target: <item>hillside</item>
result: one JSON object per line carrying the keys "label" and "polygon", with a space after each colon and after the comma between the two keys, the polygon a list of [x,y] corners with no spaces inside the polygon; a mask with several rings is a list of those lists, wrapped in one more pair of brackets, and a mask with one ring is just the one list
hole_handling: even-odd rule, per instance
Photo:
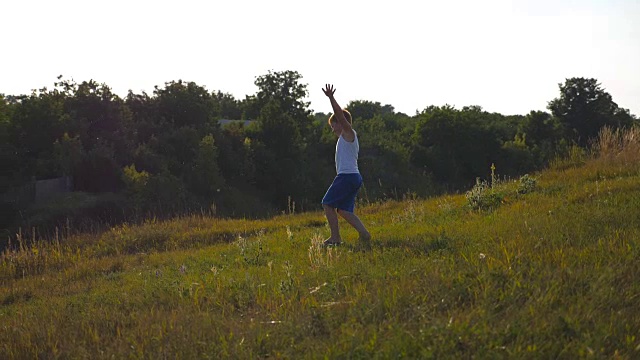
{"label": "hillside", "polygon": [[600,139],[598,157],[577,153],[540,173],[532,174],[529,182],[502,181],[476,193],[478,209],[471,208],[465,194],[360,205],[357,210],[373,235],[373,247],[369,252],[355,245],[356,233],[340,223],[346,246],[324,249],[319,244],[329,234],[322,213],[285,214],[268,220],[233,220],[194,216],[163,222],[151,221],[139,226],[120,226],[104,233],[62,236],[49,242],[25,238],[2,254],[0,264],[0,358],[17,358],[295,358],[637,358],[640,354],[640,284],[635,277],[640,273],[640,150],[637,133],[607,134]]}

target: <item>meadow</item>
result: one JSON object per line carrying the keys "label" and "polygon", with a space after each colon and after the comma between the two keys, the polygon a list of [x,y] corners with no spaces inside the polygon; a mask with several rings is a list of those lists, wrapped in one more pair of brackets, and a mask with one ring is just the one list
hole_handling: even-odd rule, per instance
{"label": "meadow", "polygon": [[420,199],[407,194],[405,200],[358,204],[357,212],[373,235],[371,249],[358,245],[356,232],[341,221],[344,245],[325,249],[320,244],[330,234],[322,212],[289,213],[266,220],[224,219],[198,215],[136,225],[124,224],[100,233],[75,234],[61,229],[54,239],[18,238],[0,255],[0,358],[92,358],[206,359],[233,358],[356,358],[519,359],[640,358],[640,183],[640,133],[635,129],[624,132],[604,131],[590,153],[576,149],[568,157],[557,160],[549,169],[515,180],[499,179],[499,163],[493,179],[479,184],[467,193]]}

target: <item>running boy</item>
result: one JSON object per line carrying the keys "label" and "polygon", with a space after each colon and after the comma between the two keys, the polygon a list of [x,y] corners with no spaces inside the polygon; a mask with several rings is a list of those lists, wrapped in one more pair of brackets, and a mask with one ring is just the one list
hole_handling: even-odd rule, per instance
{"label": "running boy", "polygon": [[351,114],[339,106],[334,97],[335,89],[332,85],[327,84],[323,90],[324,94],[329,98],[334,113],[328,120],[333,132],[338,138],[336,146],[335,159],[337,175],[323,198],[322,202],[326,217],[330,226],[331,236],[324,241],[325,246],[338,245],[342,242],[340,235],[337,213],[359,232],[359,240],[368,247],[371,236],[358,217],[354,214],[355,198],[357,193],[363,182],[357,165],[359,146],[357,135],[352,126]]}

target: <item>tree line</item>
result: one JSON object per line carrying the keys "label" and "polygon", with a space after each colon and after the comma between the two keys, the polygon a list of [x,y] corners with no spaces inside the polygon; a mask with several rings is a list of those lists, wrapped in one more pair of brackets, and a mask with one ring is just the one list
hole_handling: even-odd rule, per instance
{"label": "tree line", "polygon": [[[0,228],[8,229],[26,225],[33,205],[10,197],[13,191],[32,180],[68,176],[73,179],[74,191],[94,200],[91,205],[116,218],[172,215],[203,210],[223,216],[259,216],[285,211],[315,210],[335,173],[334,158],[335,139],[327,124],[329,114],[312,112],[307,101],[308,91],[300,73],[293,71],[271,71],[255,79],[258,92],[240,99],[221,91],[210,91],[194,82],[172,81],[155,87],[152,94],[129,92],[124,99],[114,94],[107,84],[90,81],[77,82],[59,77],[52,88],[35,89],[30,95],[0,95],[0,192],[3,196],[3,218]],[[409,192],[421,196],[468,189],[478,177],[487,178],[494,163],[500,175],[515,176],[542,168],[574,146],[585,148],[603,126],[618,128],[638,124],[638,119],[626,109],[619,107],[596,79],[571,78],[559,85],[559,96],[549,101],[547,111],[532,111],[525,115],[505,115],[484,111],[480,106],[429,106],[413,115],[396,112],[392,105],[366,100],[352,100],[345,106],[352,114],[361,144],[359,164],[366,183],[359,198],[369,201],[401,196]],[[220,126],[219,119],[252,120],[248,127],[241,122]]]}

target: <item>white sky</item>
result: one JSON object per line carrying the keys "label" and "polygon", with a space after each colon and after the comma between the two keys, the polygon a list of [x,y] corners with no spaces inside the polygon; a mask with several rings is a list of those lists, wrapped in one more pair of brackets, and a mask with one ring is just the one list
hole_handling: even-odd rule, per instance
{"label": "white sky", "polygon": [[548,102],[559,95],[558,84],[570,77],[595,77],[619,105],[640,117],[640,0],[505,0],[483,1],[476,0],[430,1],[404,0],[382,1],[330,0],[316,1],[272,0],[182,1],[3,0],[0,9],[0,31],[2,38],[0,61],[0,93],[19,95],[44,86],[51,87],[59,74],[77,81],[93,79],[105,83],[122,97],[130,90],[151,93],[154,86],[172,80],[194,81],[210,90],[229,92],[239,99],[256,92],[255,77],[273,71],[297,70],[309,86],[311,109],[329,113],[330,106],[320,89],[328,81],[337,87],[336,97],[343,107],[349,100],[370,100],[392,105],[399,111],[412,115],[430,105],[481,105],[485,110],[509,114],[525,114],[532,110],[545,110]]}

